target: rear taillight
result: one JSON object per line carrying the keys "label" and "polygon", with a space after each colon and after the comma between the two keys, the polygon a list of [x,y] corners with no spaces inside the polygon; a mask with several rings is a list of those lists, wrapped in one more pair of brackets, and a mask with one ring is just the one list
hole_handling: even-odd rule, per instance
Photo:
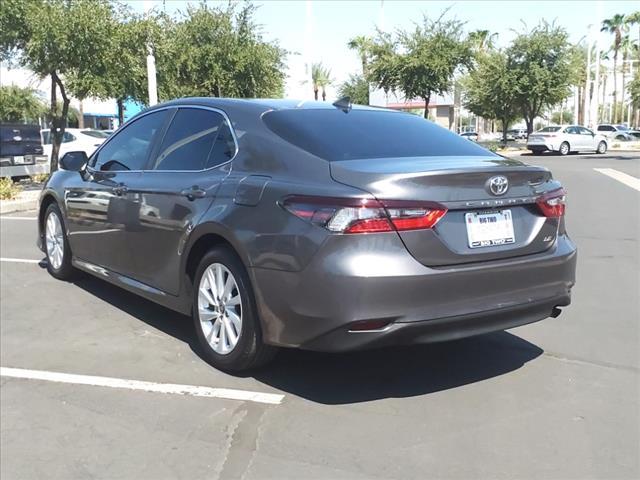
{"label": "rear taillight", "polygon": [[562,217],[565,213],[566,203],[565,205],[566,192],[563,188],[546,193],[536,201],[537,205],[545,217],[552,218],[557,218]]}
{"label": "rear taillight", "polygon": [[374,199],[353,199],[305,196],[291,196],[284,199],[281,204],[286,210],[302,219],[333,232],[350,234],[401,231],[432,228],[446,212],[445,208],[436,204],[415,202],[393,201],[384,201],[380,202]]}

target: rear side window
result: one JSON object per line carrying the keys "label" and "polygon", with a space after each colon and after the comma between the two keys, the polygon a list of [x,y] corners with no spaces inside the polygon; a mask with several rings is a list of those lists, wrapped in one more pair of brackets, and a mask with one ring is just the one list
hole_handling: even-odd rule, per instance
{"label": "rear side window", "polygon": [[600,131],[615,131],[615,128],[611,126],[603,125],[599,126],[598,126],[597,130]]}
{"label": "rear side window", "polygon": [[424,156],[489,156],[493,154],[462,137],[416,115],[396,112],[368,110],[352,110],[348,114],[338,109],[293,109],[268,112],[263,117],[266,125],[275,133],[287,141],[315,155],[330,161],[370,158],[417,157]]}
{"label": "rear side window", "polygon": [[541,132],[545,133],[548,132],[556,132],[560,130],[562,128],[558,126],[553,126],[549,127],[545,127],[538,131]]}
{"label": "rear side window", "polygon": [[174,117],[164,137],[153,166],[154,170],[175,171],[198,171],[218,165],[232,158],[235,153],[235,144],[229,128],[224,118],[220,113],[204,109],[188,108],[180,108]]}

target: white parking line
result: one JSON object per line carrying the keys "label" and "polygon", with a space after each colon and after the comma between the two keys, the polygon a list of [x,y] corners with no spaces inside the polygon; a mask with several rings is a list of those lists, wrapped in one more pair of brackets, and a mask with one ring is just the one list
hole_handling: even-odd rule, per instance
{"label": "white parking line", "polygon": [[0,216],[0,220],[27,220],[31,221],[33,220],[37,220],[37,217],[14,217],[4,216]]}
{"label": "white parking line", "polygon": [[0,377],[6,377],[74,384],[124,389],[199,397],[209,397],[277,405],[282,402],[284,395],[231,389],[200,386],[160,383],[96,376],[71,374],[6,367],[0,367]]}
{"label": "white parking line", "polygon": [[0,262],[22,263],[38,264],[44,260],[24,259],[18,258],[14,258],[0,257]]}
{"label": "white parking line", "polygon": [[606,168],[594,168],[594,170],[610,177],[640,192],[640,179],[622,172],[618,171],[614,169]]}

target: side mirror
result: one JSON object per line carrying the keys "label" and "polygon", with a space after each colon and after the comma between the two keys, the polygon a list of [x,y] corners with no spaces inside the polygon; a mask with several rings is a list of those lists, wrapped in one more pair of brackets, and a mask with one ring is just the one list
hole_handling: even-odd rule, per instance
{"label": "side mirror", "polygon": [[65,154],[60,160],[59,164],[62,169],[70,171],[77,171],[79,172],[84,170],[88,162],[88,157],[84,151],[73,151]]}

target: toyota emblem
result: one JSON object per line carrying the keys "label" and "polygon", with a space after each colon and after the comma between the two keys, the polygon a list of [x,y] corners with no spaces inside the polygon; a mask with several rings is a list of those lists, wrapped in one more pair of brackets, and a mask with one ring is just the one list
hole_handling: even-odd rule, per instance
{"label": "toyota emblem", "polygon": [[488,185],[490,192],[494,195],[498,196],[503,195],[507,192],[509,186],[508,179],[504,176],[500,175],[491,177],[488,181]]}

